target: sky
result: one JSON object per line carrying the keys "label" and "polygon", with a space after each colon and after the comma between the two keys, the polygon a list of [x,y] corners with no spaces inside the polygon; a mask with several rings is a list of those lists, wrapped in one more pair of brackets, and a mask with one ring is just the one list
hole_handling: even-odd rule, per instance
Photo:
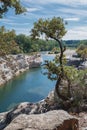
{"label": "sky", "polygon": [[4,26],[3,25],[7,28],[6,29],[12,30],[13,29],[15,30],[17,34],[24,34],[29,35],[30,33],[30,31],[33,27],[34,22],[35,22],[40,18],[46,19],[56,17],[60,17],[64,19],[64,21],[66,21],[69,23],[66,26],[67,33],[66,34],[63,38],[65,40],[82,40],[87,39],[87,0],[20,0],[22,5],[27,8],[27,12],[25,14],[17,15],[14,14],[14,10],[12,9],[10,9],[8,13],[5,14],[3,19],[0,19],[0,26]]}

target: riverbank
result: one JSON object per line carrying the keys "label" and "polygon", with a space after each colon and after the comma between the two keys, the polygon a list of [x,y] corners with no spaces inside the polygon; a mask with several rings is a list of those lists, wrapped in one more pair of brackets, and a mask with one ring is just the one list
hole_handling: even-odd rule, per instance
{"label": "riverbank", "polygon": [[86,130],[87,126],[87,114],[86,112],[82,112],[78,114],[70,113],[67,112],[61,109],[60,111],[60,104],[54,100],[54,91],[52,91],[45,99],[39,102],[35,103],[31,103],[27,102],[21,103],[11,110],[7,112],[1,113],[0,114],[0,130],[17,130],[21,129],[32,130],[56,130],[72,130],[70,129],[77,130]]}
{"label": "riverbank", "polygon": [[[52,92],[48,97],[41,101],[36,103],[24,102],[18,105],[11,110],[7,112],[3,113],[0,114],[0,130],[4,129],[5,130],[10,130],[27,129],[25,130],[29,129],[32,130],[36,129],[43,130],[45,129],[50,130],[58,129],[63,130],[71,129],[76,130],[86,130],[87,121],[86,123],[87,115],[87,113],[81,113],[80,118],[79,116],[77,120],[77,116],[73,117],[68,113],[66,111],[58,110],[63,108],[58,103],[54,102],[54,92]],[[33,80],[32,81],[38,80],[39,78],[36,79],[37,75],[35,76],[34,74],[35,79]],[[39,88],[38,91],[43,93],[42,89]],[[79,128],[77,128],[78,124],[79,121],[80,123]],[[43,87],[47,85],[47,84],[43,86]],[[34,94],[35,96],[35,91]],[[23,94],[22,96],[24,97]],[[30,62],[32,63],[34,62]],[[31,65],[32,68],[32,64]],[[31,90],[30,92],[32,92]],[[28,59],[27,60],[28,62]],[[28,94],[29,96],[29,93]],[[38,98],[38,95],[37,96]],[[68,117],[70,118],[67,118]]]}
{"label": "riverbank", "polygon": [[9,80],[13,78],[21,73],[22,73],[27,70],[31,68],[40,67],[41,63],[42,63],[42,59],[40,55],[35,55],[31,56],[22,54],[17,54],[19,55],[8,55],[4,57],[0,57],[0,86],[4,84],[9,81]]}
{"label": "riverbank", "polygon": [[[76,51],[76,49],[67,49],[64,53],[64,54],[66,57],[66,58],[68,65],[72,66],[72,65],[79,69],[87,69],[87,60],[83,61],[84,60],[80,60],[82,59],[78,57]],[[57,54],[48,54],[48,52],[44,55],[51,56],[55,57]],[[59,55],[59,54],[58,53],[58,55]]]}

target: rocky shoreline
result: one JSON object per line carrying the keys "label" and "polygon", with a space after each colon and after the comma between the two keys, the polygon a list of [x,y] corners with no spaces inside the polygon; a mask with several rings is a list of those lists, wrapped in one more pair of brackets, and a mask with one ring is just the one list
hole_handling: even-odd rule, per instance
{"label": "rocky shoreline", "polygon": [[48,96],[47,98],[39,102],[35,103],[31,103],[27,102],[21,103],[11,110],[7,112],[1,113],[0,114],[0,130],[86,130],[87,126],[87,113],[80,113],[79,115],[75,115],[68,113],[60,108],[59,104],[55,101],[54,96],[54,91],[52,91]]}
{"label": "rocky shoreline", "polygon": [[[45,99],[39,102],[35,103],[31,103],[27,102],[21,103],[8,112],[0,113],[0,130],[87,130],[87,114],[86,112],[82,112],[77,115],[73,115],[73,113],[68,113],[65,111],[64,111],[62,106],[58,103],[58,98],[56,103],[55,94],[55,93],[53,90]],[[14,55],[9,55],[4,58],[0,58],[0,83],[4,83],[23,72],[29,69],[29,68],[38,67],[40,66],[42,62],[42,58],[38,55],[33,56],[23,55],[18,55],[12,56]],[[72,59],[69,56],[69,58],[70,63],[74,60]],[[87,65],[87,61],[86,63],[85,67]],[[86,110],[87,112],[87,108],[86,106]],[[71,59],[71,61],[70,60]]]}
{"label": "rocky shoreline", "polygon": [[27,70],[30,68],[40,67],[41,63],[42,63],[42,59],[40,55],[39,54],[31,56],[22,54],[17,54],[19,55],[8,55],[4,57],[0,57],[0,86],[4,84],[8,81],[14,77]]}

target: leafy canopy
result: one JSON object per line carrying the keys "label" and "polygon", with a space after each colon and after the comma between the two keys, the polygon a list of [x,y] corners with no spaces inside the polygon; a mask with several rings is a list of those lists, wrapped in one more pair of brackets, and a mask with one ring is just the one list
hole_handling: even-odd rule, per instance
{"label": "leafy canopy", "polygon": [[63,19],[62,19],[59,17],[56,18],[55,16],[54,18],[45,20],[41,19],[38,20],[38,22],[34,23],[34,28],[32,30],[32,34],[30,35],[34,38],[37,38],[41,36],[41,35],[45,35],[45,38],[60,39],[65,35],[66,31],[64,26],[64,22]]}
{"label": "leafy canopy", "polygon": [[84,45],[84,42],[78,46],[77,51],[78,56],[84,60],[86,60],[87,58],[87,43],[86,41]]}
{"label": "leafy canopy", "polygon": [[17,44],[14,40],[14,39],[16,35],[14,30],[9,31],[8,29],[7,31],[3,25],[1,28],[0,26],[0,56],[3,56],[7,54],[15,54],[20,52],[19,46]]}
{"label": "leafy canopy", "polygon": [[73,105],[78,105],[82,101],[84,102],[87,97],[87,92],[86,94],[87,86],[86,88],[87,82],[87,70],[78,70],[75,68],[71,66],[68,66],[66,60],[65,55],[64,57],[64,52],[66,48],[63,45],[62,38],[66,33],[64,20],[59,17],[58,18],[54,17],[55,18],[45,20],[41,19],[38,20],[38,22],[34,23],[34,27],[33,27],[31,35],[33,39],[42,37],[41,36],[41,35],[45,36],[46,39],[51,39],[56,40],[59,45],[60,51],[60,52],[55,58],[53,61],[46,61],[45,64],[46,71],[45,74],[47,74],[49,79],[54,80],[56,80],[55,89],[55,91],[57,95],[58,99],[57,101],[59,101],[59,98],[61,103],[61,100],[64,106],[65,102],[67,103],[67,108],[68,108]]}
{"label": "leafy canopy", "polygon": [[20,4],[20,0],[0,0],[0,18],[2,18],[5,13],[10,9],[8,8],[14,8],[15,10],[15,14],[20,14],[26,11],[26,9]]}

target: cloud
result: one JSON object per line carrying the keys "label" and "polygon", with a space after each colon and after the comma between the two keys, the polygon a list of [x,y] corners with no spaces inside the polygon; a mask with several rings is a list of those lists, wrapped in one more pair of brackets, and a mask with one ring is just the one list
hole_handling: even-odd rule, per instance
{"label": "cloud", "polygon": [[15,26],[27,26],[31,23],[20,23],[8,22],[9,23],[3,22],[4,23],[8,25]]}
{"label": "cloud", "polygon": [[4,23],[8,22],[12,22],[14,20],[10,19],[2,18],[4,19],[0,19],[1,22],[6,22]]}
{"label": "cloud", "polygon": [[35,4],[33,3],[42,4],[55,3],[69,5],[73,5],[71,4],[76,5],[86,5],[87,4],[87,0],[78,0],[80,1],[76,0],[67,0],[67,3],[66,0],[34,0],[36,1],[32,0],[23,0],[26,2],[31,3]]}
{"label": "cloud", "polygon": [[40,10],[39,8],[27,8],[29,7],[26,8],[28,12],[32,12]]}
{"label": "cloud", "polygon": [[60,11],[61,13],[74,15],[77,16],[75,15],[82,17],[86,17],[87,15],[87,10],[82,9],[81,10],[79,6],[79,9],[75,8],[64,8],[66,7],[58,9],[55,11]]}
{"label": "cloud", "polygon": [[1,27],[3,25],[7,27],[5,28],[11,29],[15,29],[18,35],[20,33],[28,34],[32,27],[34,22],[35,22],[40,18],[46,19],[51,18],[55,16],[56,17],[61,17],[66,21],[68,21],[67,30],[68,31],[66,35],[65,34],[64,39],[87,39],[87,5],[87,0],[53,0],[21,0],[21,2],[27,9],[27,11],[24,16],[24,14],[18,15],[14,15],[11,11],[5,15],[5,18],[1,19],[0,18],[0,23]]}
{"label": "cloud", "polygon": [[79,27],[75,27],[71,29],[69,29],[65,36],[63,38],[64,40],[68,40],[66,39],[70,40],[72,39],[73,40],[80,40],[87,39],[87,26],[81,26]]}
{"label": "cloud", "polygon": [[79,21],[81,19],[79,18],[66,18],[63,20],[68,21]]}

